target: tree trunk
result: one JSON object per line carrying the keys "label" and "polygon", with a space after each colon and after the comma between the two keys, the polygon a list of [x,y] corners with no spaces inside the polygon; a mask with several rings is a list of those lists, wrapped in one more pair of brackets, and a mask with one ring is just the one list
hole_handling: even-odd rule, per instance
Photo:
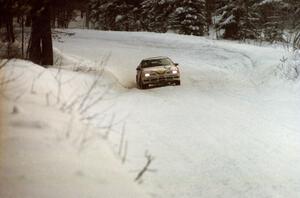
{"label": "tree trunk", "polygon": [[88,5],[86,9],[86,15],[85,26],[88,30],[89,29],[90,19],[90,6]]}
{"label": "tree trunk", "polygon": [[229,24],[225,26],[224,39],[239,39],[238,36],[238,27],[237,23],[233,23]]}
{"label": "tree trunk", "polygon": [[51,25],[50,10],[50,6],[47,6],[44,11],[43,15],[44,21],[44,28],[43,33],[41,38],[42,48],[42,55],[41,64],[44,65],[53,65],[53,51],[52,40]]}
{"label": "tree trunk", "polygon": [[28,54],[31,61],[37,64],[39,64],[45,66],[49,65],[53,65],[53,52],[52,45],[51,24],[51,20],[50,3],[48,2],[43,1],[39,0],[35,0],[33,3],[33,7],[31,15],[32,19],[32,27],[30,41],[28,49],[29,50]]}
{"label": "tree trunk", "polygon": [[12,7],[12,2],[13,1],[9,0],[7,3],[6,13],[4,14],[7,15],[3,17],[5,17],[6,31],[6,39],[9,43],[13,43],[15,40],[15,38],[13,26],[13,22]]}
{"label": "tree trunk", "polygon": [[212,12],[214,12],[214,0],[207,0],[205,1],[206,11],[206,17],[208,26],[212,25]]}
{"label": "tree trunk", "polygon": [[30,14],[27,14],[26,16],[25,23],[25,27],[30,27],[31,25],[31,18]]}
{"label": "tree trunk", "polygon": [[21,32],[22,30],[21,34],[22,46],[22,57],[24,60],[24,15],[22,15],[21,22]]}
{"label": "tree trunk", "polygon": [[6,31],[7,29],[6,39],[8,42],[12,43],[16,40],[15,39],[13,28],[13,20],[12,16],[7,16],[6,21]]}

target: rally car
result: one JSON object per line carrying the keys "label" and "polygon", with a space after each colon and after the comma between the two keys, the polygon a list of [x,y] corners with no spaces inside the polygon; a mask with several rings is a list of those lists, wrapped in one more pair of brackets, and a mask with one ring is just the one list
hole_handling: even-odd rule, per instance
{"label": "rally car", "polygon": [[136,70],[137,70],[136,79],[137,87],[141,89],[145,89],[149,87],[149,86],[166,85],[180,85],[180,73],[178,65],[178,63],[174,63],[170,58],[166,57],[153,57],[151,58],[143,59],[139,65]]}

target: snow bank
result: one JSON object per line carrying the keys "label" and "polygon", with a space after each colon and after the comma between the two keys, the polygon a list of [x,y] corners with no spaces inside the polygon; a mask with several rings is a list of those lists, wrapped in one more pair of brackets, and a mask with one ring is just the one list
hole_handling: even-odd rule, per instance
{"label": "snow bank", "polygon": [[[2,127],[0,140],[1,144],[0,167],[0,198],[7,198],[51,198],[55,197],[78,198],[88,197],[95,198],[101,197],[114,198],[124,197],[128,198],[137,197],[146,197],[142,191],[126,173],[117,156],[112,151],[103,139],[103,133],[108,129],[96,129],[88,125],[88,115],[81,111],[102,94],[104,99],[103,90],[112,82],[106,79],[105,83],[97,82],[97,88],[91,90],[88,99],[83,100],[91,86],[95,81],[95,75],[56,69],[45,69],[26,61],[11,60],[0,72],[4,78],[1,82],[1,101],[3,105],[1,120],[5,118],[4,126],[0,125]],[[71,101],[78,103],[71,107]],[[78,100],[74,100],[77,96]]]}

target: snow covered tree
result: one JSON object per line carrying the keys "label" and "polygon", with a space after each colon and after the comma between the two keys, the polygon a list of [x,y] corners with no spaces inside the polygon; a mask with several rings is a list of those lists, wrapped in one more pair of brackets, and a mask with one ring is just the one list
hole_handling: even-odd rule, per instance
{"label": "snow covered tree", "polygon": [[201,36],[208,32],[207,21],[205,9],[206,9],[204,0],[178,0],[174,2],[175,6],[174,12],[170,15],[169,20],[169,29],[175,30],[177,32],[181,34],[190,35],[194,35]]}
{"label": "snow covered tree", "polygon": [[240,17],[240,10],[238,6],[237,8],[237,4],[236,0],[227,0],[227,3],[223,6],[217,10],[216,14],[217,16],[217,20],[215,26],[217,31],[224,29],[225,31],[223,35],[223,36],[226,40],[227,38],[234,39],[238,39],[239,27],[238,28]]}
{"label": "snow covered tree", "polygon": [[91,10],[91,14],[90,16],[92,20],[96,23],[99,29],[107,30],[128,31],[136,30],[139,25],[139,21],[136,17],[136,11],[135,2],[133,1],[130,2],[125,0],[91,0],[90,4]]}
{"label": "snow covered tree", "polygon": [[144,30],[156,32],[166,32],[168,29],[168,22],[169,16],[173,11],[174,4],[174,0],[146,0],[141,3],[141,17],[142,27]]}
{"label": "snow covered tree", "polygon": [[284,15],[283,10],[284,4],[280,1],[275,1],[267,0],[269,1],[263,0],[259,5],[259,10],[261,14],[261,18],[260,19],[262,24],[261,31],[262,32],[261,39],[267,41],[272,42],[279,41],[283,41],[283,33],[285,28],[284,25],[284,21],[282,16]]}
{"label": "snow covered tree", "polygon": [[284,25],[290,29],[300,29],[300,1],[298,0],[281,0],[283,5],[284,15],[284,21],[287,23]]}
{"label": "snow covered tree", "polygon": [[141,9],[142,17],[141,15],[142,26],[144,30],[158,32],[166,32],[171,29],[181,34],[194,35],[203,35],[208,29],[207,25],[207,21],[205,9],[205,0],[146,0],[142,2]]}
{"label": "snow covered tree", "polygon": [[256,39],[260,38],[261,20],[260,21],[261,17],[259,10],[259,5],[260,5],[258,0],[243,0],[242,3],[242,14],[240,22],[240,38],[245,39]]}
{"label": "snow covered tree", "polygon": [[227,0],[227,4],[217,10],[217,15],[218,19],[215,25],[217,30],[224,29],[225,31],[223,37],[233,39],[255,39],[260,36],[258,31],[260,24],[260,16],[258,11],[259,1],[255,0]]}
{"label": "snow covered tree", "polygon": [[88,17],[90,17],[93,24],[94,24],[94,28],[99,29],[101,28],[99,26],[100,22],[100,18],[99,20],[100,15],[99,8],[100,10],[100,6],[105,2],[102,0],[90,0],[88,7],[90,8],[90,12]]}

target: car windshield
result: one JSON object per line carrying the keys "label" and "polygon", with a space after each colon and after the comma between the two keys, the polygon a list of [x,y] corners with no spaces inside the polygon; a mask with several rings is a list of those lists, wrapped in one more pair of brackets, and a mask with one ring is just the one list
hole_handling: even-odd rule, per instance
{"label": "car windshield", "polygon": [[172,65],[171,59],[170,61],[168,58],[163,58],[165,59],[160,59],[144,60],[142,61],[141,66],[143,68],[153,67],[158,66],[163,66]]}

